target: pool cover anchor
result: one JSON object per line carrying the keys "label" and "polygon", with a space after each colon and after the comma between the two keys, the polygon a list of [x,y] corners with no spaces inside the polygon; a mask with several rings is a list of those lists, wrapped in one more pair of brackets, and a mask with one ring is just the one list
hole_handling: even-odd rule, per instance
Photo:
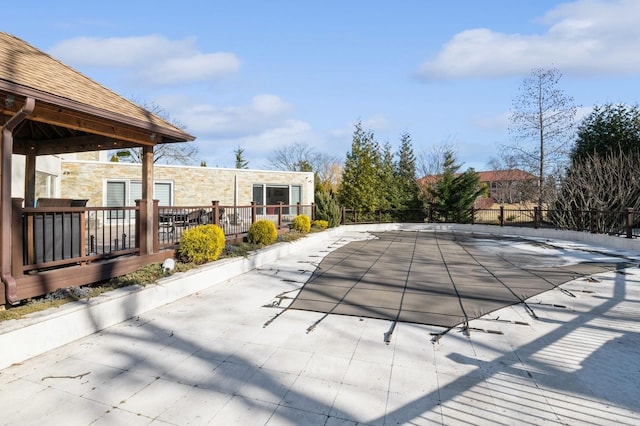
{"label": "pool cover anchor", "polygon": [[484,332],[484,333],[491,334],[503,335],[504,334],[502,331],[498,330],[489,329],[474,327],[469,327],[469,330]]}
{"label": "pool cover anchor", "polygon": [[283,310],[274,316],[263,324],[263,328],[265,328],[273,322],[281,315],[289,309],[288,306],[287,308],[283,308]]}
{"label": "pool cover anchor", "polygon": [[391,325],[389,330],[388,331],[384,333],[384,340],[385,344],[389,345],[391,340],[391,336],[392,336],[394,330],[397,323],[397,320],[394,320]]}
{"label": "pool cover anchor", "polygon": [[572,292],[559,286],[555,288],[559,289],[564,294],[574,298],[577,297]]}
{"label": "pool cover anchor", "polygon": [[539,319],[539,318],[535,313],[533,309],[524,301],[520,302],[522,303],[525,308],[525,309],[530,316],[534,319]]}
{"label": "pool cover anchor", "polygon": [[450,327],[445,330],[439,333],[430,333],[431,337],[432,335],[431,342],[434,343],[438,343],[441,338],[442,337],[448,333],[453,327]]}
{"label": "pool cover anchor", "polygon": [[317,320],[310,326],[306,329],[306,334],[308,334],[314,330],[319,323],[329,316],[331,312],[326,312],[322,317]]}
{"label": "pool cover anchor", "polygon": [[464,336],[469,337],[470,337],[470,331],[471,329],[469,325],[468,319],[465,319],[462,326],[462,332]]}
{"label": "pool cover anchor", "polygon": [[269,308],[273,308],[282,309],[282,311],[277,314],[273,317],[264,323],[263,328],[265,328],[286,311],[289,309],[289,306],[281,307],[281,302],[282,304],[283,299],[292,299],[287,294],[294,291],[298,291],[301,289],[296,289],[292,290],[286,291],[275,296],[273,301],[269,304],[263,305],[263,307]]}
{"label": "pool cover anchor", "polygon": [[464,324],[462,327],[462,331],[465,336],[470,337],[468,322],[466,319],[464,322],[459,324],[455,326],[449,327],[443,331],[438,333],[430,333],[431,337],[432,335],[431,341],[433,344],[438,343],[441,338],[448,333],[454,328],[459,326],[460,324]]}
{"label": "pool cover anchor", "polygon": [[529,326],[530,324],[526,322],[522,321],[514,320],[501,319],[498,315],[496,318],[477,318],[477,320],[480,320],[494,322],[506,323],[516,325]]}

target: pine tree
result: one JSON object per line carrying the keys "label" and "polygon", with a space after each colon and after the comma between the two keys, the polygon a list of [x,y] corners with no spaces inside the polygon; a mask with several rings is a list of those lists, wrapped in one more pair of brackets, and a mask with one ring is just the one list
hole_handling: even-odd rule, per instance
{"label": "pine tree", "polygon": [[315,218],[318,220],[325,220],[329,223],[329,227],[335,227],[341,224],[342,211],[332,191],[320,190],[315,192],[315,199],[316,207]]}
{"label": "pine tree", "polygon": [[392,208],[396,209],[398,205],[397,192],[397,182],[395,174],[395,167],[392,150],[390,145],[386,143],[383,148],[382,154],[378,156],[379,158],[378,175],[379,183],[375,191],[378,198],[378,208],[384,210],[388,210]]}
{"label": "pine tree", "polygon": [[239,145],[238,147],[235,151],[234,149],[235,159],[235,168],[238,169],[248,169],[248,160],[245,160],[244,155],[244,149],[242,149]]}
{"label": "pine tree", "polygon": [[453,152],[449,151],[444,155],[444,169],[433,188],[430,191],[434,201],[433,204],[442,219],[449,221],[468,222],[471,218],[471,208],[478,197],[482,195],[486,192],[486,188],[481,184],[479,176],[472,168],[463,173],[457,173],[461,166],[457,164]]}
{"label": "pine tree", "polygon": [[589,159],[589,157],[596,156],[616,155],[620,152],[626,155],[633,155],[637,157],[640,155],[640,107],[621,104],[606,104],[602,106],[595,106],[592,112],[584,118],[578,127],[577,139],[571,153],[571,159],[574,163]]}
{"label": "pine tree", "polygon": [[408,209],[412,210],[420,208],[422,204],[418,197],[419,191],[416,179],[416,160],[412,146],[411,136],[406,132],[401,135],[401,144],[397,155],[398,157],[396,174],[397,186],[397,207],[401,209]]}
{"label": "pine tree", "polygon": [[357,123],[353,134],[351,150],[347,155],[342,175],[341,184],[338,194],[339,203],[349,209],[356,209],[362,212],[373,213],[379,206],[379,174],[376,168],[379,164],[379,157],[378,146],[374,139],[373,132],[363,130],[361,123]]}

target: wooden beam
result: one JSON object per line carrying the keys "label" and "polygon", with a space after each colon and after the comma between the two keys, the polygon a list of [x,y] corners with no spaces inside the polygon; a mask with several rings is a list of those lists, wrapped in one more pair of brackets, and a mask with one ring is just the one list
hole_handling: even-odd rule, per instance
{"label": "wooden beam", "polygon": [[66,138],[43,140],[36,141],[27,139],[18,139],[14,140],[14,153],[25,155],[32,153],[38,156],[68,153],[130,148],[135,147],[140,147],[140,145],[132,142],[124,141],[98,135],[85,135]]}
{"label": "wooden beam", "polygon": [[71,129],[109,137],[120,140],[132,142],[142,145],[153,146],[159,138],[155,133],[142,131],[133,127],[126,126],[119,123],[107,120],[70,110],[68,110],[43,103],[38,103],[33,113],[29,117],[30,120],[64,127]]}
{"label": "wooden beam", "polygon": [[[152,146],[161,141],[162,137],[151,131],[145,131],[138,128],[100,117],[87,114],[42,102],[37,102],[34,112],[29,116],[29,120],[93,134],[104,136],[123,141],[133,142],[140,145]],[[15,113],[14,110],[21,108],[23,102],[17,98],[10,109],[0,104],[1,114],[10,116]]]}
{"label": "wooden beam", "polygon": [[[93,119],[97,118],[104,122],[140,131],[145,134],[151,135],[155,134],[160,135],[154,143],[166,143],[192,141],[196,138],[186,133],[177,127],[156,116],[152,113],[141,108],[144,118],[136,117],[126,114],[115,112],[118,108],[113,111],[86,104],[49,93],[30,88],[6,81],[0,80],[0,94],[5,93],[12,98],[12,106],[0,105],[0,108],[4,108],[11,112],[7,115],[12,116],[22,104],[25,98],[31,97],[37,100],[39,104],[48,105],[57,110],[69,111]],[[147,139],[143,138],[139,143],[144,143]],[[66,125],[62,127],[73,128]]]}
{"label": "wooden beam", "polygon": [[128,256],[102,261],[97,261],[89,264],[73,266],[19,276],[17,280],[17,299],[21,300],[46,294],[61,288],[91,284],[133,272],[150,263],[160,262],[169,257],[174,257],[175,252],[172,248],[158,253],[146,256]]}

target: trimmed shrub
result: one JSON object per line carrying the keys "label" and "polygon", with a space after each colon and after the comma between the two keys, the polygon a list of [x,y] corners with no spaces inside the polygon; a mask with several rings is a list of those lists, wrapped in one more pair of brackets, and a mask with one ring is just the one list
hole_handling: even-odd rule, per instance
{"label": "trimmed shrub", "polygon": [[327,229],[329,225],[328,221],[324,220],[314,220],[312,223],[312,227],[323,229]]}
{"label": "trimmed shrub", "polygon": [[184,231],[180,239],[179,252],[179,256],[183,261],[201,264],[217,260],[225,245],[226,239],[223,231],[219,226],[210,224],[199,225]]}
{"label": "trimmed shrub", "polygon": [[254,244],[267,245],[274,243],[277,239],[277,231],[274,223],[269,220],[263,219],[255,222],[251,225],[248,231],[247,237],[247,241]]}
{"label": "trimmed shrub", "polygon": [[339,226],[342,220],[342,212],[337,200],[332,192],[320,190],[321,191],[316,191],[315,196],[316,208],[315,217],[319,220],[326,220],[331,228]]}
{"label": "trimmed shrub", "polygon": [[303,214],[299,214],[293,219],[292,224],[292,229],[299,232],[304,233],[309,233],[311,226],[311,222],[309,216]]}

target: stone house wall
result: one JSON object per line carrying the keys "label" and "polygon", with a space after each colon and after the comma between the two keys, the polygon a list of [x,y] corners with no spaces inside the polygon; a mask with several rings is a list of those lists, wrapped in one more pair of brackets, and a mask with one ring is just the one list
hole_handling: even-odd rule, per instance
{"label": "stone house wall", "polygon": [[[292,185],[301,186],[301,203],[306,206],[314,201],[314,175],[309,172],[298,172],[216,168],[191,166],[154,165],[154,182],[171,182],[173,186],[173,206],[197,206],[210,205],[215,199],[222,205],[249,205],[253,198],[253,185]],[[142,181],[142,168],[140,164],[94,161],[62,160],[61,167],[60,198],[88,199],[87,206],[104,206],[106,202],[106,181],[120,180]]]}

